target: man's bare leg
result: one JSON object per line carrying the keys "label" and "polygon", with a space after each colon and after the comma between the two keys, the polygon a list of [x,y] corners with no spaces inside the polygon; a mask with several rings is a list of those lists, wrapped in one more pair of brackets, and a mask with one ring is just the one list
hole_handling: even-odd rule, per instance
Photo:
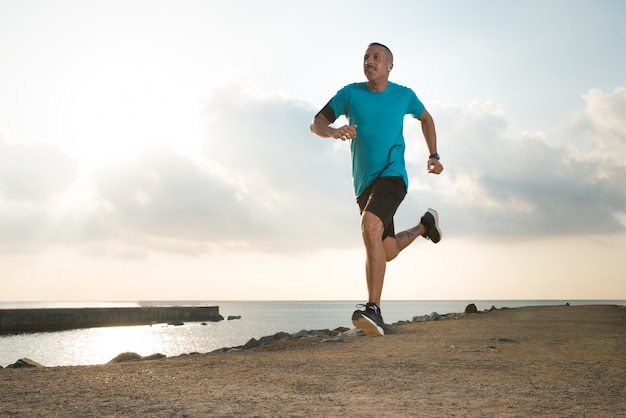
{"label": "man's bare leg", "polygon": [[369,302],[374,303],[379,307],[380,304],[387,260],[385,247],[383,244],[382,236],[384,228],[382,221],[375,215],[370,212],[364,211],[361,220],[361,227],[363,240],[366,251],[366,277],[368,292]]}
{"label": "man's bare leg", "polygon": [[396,234],[395,238],[393,237],[386,237],[383,243],[385,251],[386,260],[390,261],[397,257],[398,254],[407,247],[418,237],[425,233],[425,227],[420,222],[418,225]]}
{"label": "man's bare leg", "polygon": [[366,251],[366,277],[369,297],[369,301],[379,306],[381,301],[384,279],[386,268],[386,262],[393,260],[403,250],[411,244],[414,240],[425,232],[425,227],[420,223],[413,227],[399,233],[394,237],[387,237],[381,241],[382,234],[384,227],[382,221],[375,215],[369,212],[365,211],[362,216],[361,224],[363,239]]}
{"label": "man's bare leg", "polygon": [[439,242],[441,238],[441,232],[438,226],[438,213],[430,208],[420,219],[420,223],[413,227],[399,233],[394,237],[387,237],[381,240],[384,229],[382,221],[375,215],[367,211],[363,212],[361,220],[362,237],[366,251],[366,276],[368,292],[368,302],[363,310],[358,310],[353,313],[352,318],[353,324],[367,335],[372,336],[384,336],[384,323],[380,310],[380,305],[387,262],[393,259],[419,236],[423,236],[435,243]]}

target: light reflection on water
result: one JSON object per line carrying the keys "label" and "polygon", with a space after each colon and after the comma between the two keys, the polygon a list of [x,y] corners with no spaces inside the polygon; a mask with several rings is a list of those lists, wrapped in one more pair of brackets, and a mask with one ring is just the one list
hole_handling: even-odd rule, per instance
{"label": "light reflection on water", "polygon": [[155,333],[152,327],[140,326],[127,327],[99,328],[86,329],[82,332],[76,332],[73,338],[66,339],[63,352],[67,353],[68,357],[65,361],[70,361],[70,359],[82,358],[82,362],[86,364],[103,363],[108,361],[123,351],[125,347],[133,347],[135,352],[141,355],[147,355],[158,351],[159,347],[159,334]]}
{"label": "light reflection on water", "polygon": [[[143,356],[159,353],[168,356],[173,356],[195,352],[207,352],[217,348],[219,334],[211,333],[212,323],[203,326],[199,323],[188,323],[183,326],[172,326],[161,324],[150,326],[105,327],[45,333],[39,333],[0,337],[0,359],[13,359],[4,361],[9,364],[24,356],[47,366],[104,364],[121,353],[131,351]],[[12,340],[10,345],[5,345],[7,350],[17,346],[21,347],[19,357],[11,352],[4,352],[5,347],[3,340]]]}

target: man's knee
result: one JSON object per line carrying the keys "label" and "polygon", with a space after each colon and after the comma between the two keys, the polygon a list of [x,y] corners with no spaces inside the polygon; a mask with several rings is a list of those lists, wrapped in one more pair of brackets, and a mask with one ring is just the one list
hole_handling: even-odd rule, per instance
{"label": "man's knee", "polygon": [[363,237],[370,238],[378,238],[382,239],[382,234],[384,230],[384,226],[382,222],[379,217],[370,212],[365,211],[363,214],[361,220],[361,230]]}

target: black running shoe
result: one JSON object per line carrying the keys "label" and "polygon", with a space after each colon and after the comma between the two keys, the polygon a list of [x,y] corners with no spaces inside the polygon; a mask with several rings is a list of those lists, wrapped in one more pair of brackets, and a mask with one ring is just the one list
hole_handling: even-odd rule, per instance
{"label": "black running shoe", "polygon": [[375,303],[368,303],[365,305],[358,305],[365,308],[362,310],[355,310],[352,316],[352,321],[355,327],[363,331],[367,336],[384,336],[384,323],[380,309]]}
{"label": "black running shoe", "polygon": [[424,226],[426,231],[421,235],[425,238],[430,240],[434,243],[438,243],[441,239],[442,235],[438,222],[438,212],[430,207],[422,217],[420,221]]}

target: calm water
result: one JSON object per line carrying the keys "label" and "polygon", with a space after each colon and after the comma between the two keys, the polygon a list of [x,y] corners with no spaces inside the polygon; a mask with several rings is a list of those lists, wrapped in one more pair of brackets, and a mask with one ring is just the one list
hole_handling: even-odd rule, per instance
{"label": "calm water", "polygon": [[[190,302],[160,302],[122,303],[0,303],[0,308],[8,309],[27,308],[143,306],[219,306],[221,316],[241,315],[242,319],[210,323],[204,326],[199,323],[190,322],[182,326],[161,325],[99,328],[5,336],[0,336],[0,366],[5,366],[25,357],[32,359],[46,366],[58,366],[104,364],[122,352],[135,352],[143,356],[159,353],[170,356],[195,352],[206,353],[219,348],[243,345],[250,339],[271,335],[281,331],[292,333],[302,330],[333,329],[341,326],[352,328],[350,318],[357,302],[343,301],[252,302],[230,301],[210,302],[206,301]],[[598,303],[624,305],[626,301],[588,301],[543,300],[535,301],[387,301],[381,306],[385,322],[390,323],[436,312],[440,314],[463,312],[468,303],[475,303],[479,310],[489,309],[493,304],[496,308],[544,305],[555,305],[569,303],[573,305]]]}

